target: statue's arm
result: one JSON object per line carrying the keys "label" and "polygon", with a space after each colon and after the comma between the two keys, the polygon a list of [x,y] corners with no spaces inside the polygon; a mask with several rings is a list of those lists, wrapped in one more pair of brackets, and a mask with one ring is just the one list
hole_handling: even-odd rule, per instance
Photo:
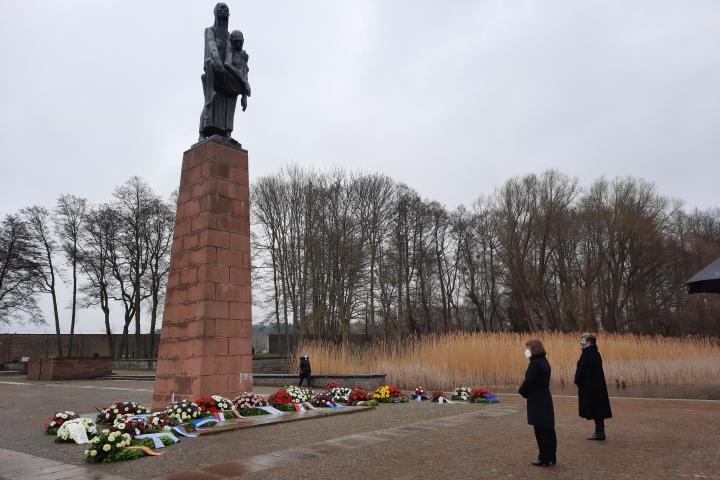
{"label": "statue's arm", "polygon": [[248,74],[250,69],[248,65],[249,61],[249,56],[246,51],[243,50],[243,54],[245,65],[245,72],[244,81],[246,90],[246,94],[248,97],[251,96],[251,88],[249,82]]}
{"label": "statue's arm", "polygon": [[207,51],[210,59],[216,66],[219,62],[222,66],[223,60],[220,56],[214,34],[211,28],[205,28],[205,42],[207,46]]}

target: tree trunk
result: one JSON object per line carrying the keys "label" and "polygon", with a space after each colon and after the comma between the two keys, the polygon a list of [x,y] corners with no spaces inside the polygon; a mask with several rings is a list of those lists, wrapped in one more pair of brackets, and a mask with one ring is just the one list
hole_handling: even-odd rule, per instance
{"label": "tree trunk", "polygon": [[57,303],[56,292],[53,284],[51,288],[51,294],[53,306],[54,318],[55,322],[56,332],[57,347],[58,357],[63,358],[62,348],[61,335],[60,329],[58,308]]}
{"label": "tree trunk", "polygon": [[74,334],[75,323],[76,319],[76,308],[77,286],[77,253],[76,248],[73,254],[72,270],[73,286],[72,296],[71,317],[71,322],[69,340],[68,353],[68,357],[72,357]]}
{"label": "tree trunk", "polygon": [[158,304],[159,302],[157,289],[154,290],[152,296],[151,321],[150,327],[149,350],[147,353],[146,358],[150,359],[155,358],[155,354],[154,350],[155,344],[155,333],[157,317]]}
{"label": "tree trunk", "polygon": [[141,332],[140,328],[141,322],[141,312],[140,307],[141,303],[140,294],[140,286],[138,280],[138,285],[135,291],[135,305],[134,309],[135,323],[134,341],[135,345],[134,352],[134,358],[140,358],[141,346]]}

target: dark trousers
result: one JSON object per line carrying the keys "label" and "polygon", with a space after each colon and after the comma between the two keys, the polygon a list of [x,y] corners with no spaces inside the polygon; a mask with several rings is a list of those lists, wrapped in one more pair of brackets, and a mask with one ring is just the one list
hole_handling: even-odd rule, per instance
{"label": "dark trousers", "polygon": [[604,419],[596,419],[594,420],[595,424],[595,434],[604,436],[605,434]]}
{"label": "dark trousers", "polygon": [[301,386],[303,382],[304,378],[305,379],[308,387],[310,387],[312,386],[311,377],[309,374],[301,374],[300,376],[300,380],[298,385]]}
{"label": "dark trousers", "polygon": [[535,436],[538,444],[539,452],[538,459],[543,462],[556,462],[556,448],[557,446],[555,428],[553,427],[544,427],[534,426]]}

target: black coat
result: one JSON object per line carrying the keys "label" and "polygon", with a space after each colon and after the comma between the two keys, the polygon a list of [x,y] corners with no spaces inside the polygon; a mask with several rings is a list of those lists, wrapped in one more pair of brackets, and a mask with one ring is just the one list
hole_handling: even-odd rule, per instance
{"label": "black coat", "polygon": [[528,424],[540,427],[554,427],[554,411],[552,398],[549,387],[551,372],[551,368],[545,354],[541,354],[532,356],[526,372],[524,381],[519,390],[519,394],[523,397],[527,399],[527,414]]}
{"label": "black coat", "polygon": [[592,345],[587,347],[582,350],[581,356],[578,362],[575,377],[575,383],[578,387],[579,409],[579,416],[588,419],[602,419],[611,418],[612,416],[607,387],[603,369],[601,356],[596,346]]}
{"label": "black coat", "polygon": [[311,368],[309,359],[304,359],[304,358],[300,360],[299,370],[301,376],[310,376],[311,374]]}

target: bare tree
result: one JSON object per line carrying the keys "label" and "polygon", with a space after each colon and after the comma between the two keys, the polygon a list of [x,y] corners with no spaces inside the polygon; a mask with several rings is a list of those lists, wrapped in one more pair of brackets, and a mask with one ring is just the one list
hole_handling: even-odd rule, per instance
{"label": "bare tree", "polygon": [[110,355],[114,355],[113,337],[110,321],[110,292],[114,289],[112,264],[114,240],[117,230],[117,217],[111,206],[103,205],[89,211],[85,216],[81,231],[80,254],[78,260],[88,282],[81,287],[81,306],[86,308],[95,305],[99,305],[103,313],[106,336]]}
{"label": "bare tree", "polygon": [[33,251],[32,241],[27,225],[21,216],[14,215],[7,215],[0,224],[0,323],[8,323],[12,320],[28,320],[34,323],[45,323],[38,307],[35,294],[39,279],[36,274]]}
{"label": "bare tree", "polygon": [[425,201],[412,189],[381,176],[349,174],[336,170],[318,173],[293,167],[259,180],[253,188],[255,240],[267,299],[279,328],[284,319],[286,333],[290,322],[299,336],[307,334],[346,341],[354,327],[368,338],[382,331],[388,337],[460,329],[483,330],[544,330],[601,329],[640,332],[691,331],[679,319],[682,312],[691,312],[698,324],[707,320],[715,307],[712,301],[699,303],[687,298],[683,282],[698,265],[699,251],[707,261],[720,254],[718,211],[689,214],[655,193],[651,186],[635,179],[599,180],[582,192],[575,179],[553,170],[510,179],[495,194],[483,197],[468,211],[461,207],[451,213],[437,202]]}
{"label": "bare tree", "polygon": [[145,276],[150,264],[150,259],[148,227],[153,204],[156,200],[156,196],[144,180],[138,177],[132,177],[125,183],[114,190],[115,201],[113,205],[117,228],[115,236],[111,240],[111,264],[115,280],[113,298],[123,303],[124,311],[124,325],[120,351],[125,357],[129,357],[129,346],[128,337],[130,324],[134,322],[134,347],[135,357],[139,356],[142,349],[141,340],[141,302],[149,295],[145,287]]}
{"label": "bare tree", "polygon": [[52,300],[57,346],[57,353],[58,357],[63,357],[59,314],[56,288],[60,273],[56,259],[58,252],[58,247],[54,236],[49,212],[45,207],[33,206],[21,210],[27,226],[31,248],[31,255],[34,274],[39,280],[38,284],[40,291],[50,294]]}
{"label": "bare tree", "polygon": [[57,202],[54,219],[56,234],[60,242],[60,246],[70,267],[72,279],[71,317],[67,357],[71,357],[73,353],[73,346],[77,306],[77,272],[80,235],[87,207],[86,199],[67,194],[60,196]]}
{"label": "bare tree", "polygon": [[145,280],[146,288],[150,301],[150,308],[151,319],[149,333],[149,345],[146,351],[146,358],[153,358],[155,350],[155,332],[159,307],[163,299],[170,265],[170,254],[175,218],[174,209],[160,198],[156,198],[151,202],[148,221],[145,231],[146,238],[145,242],[148,248],[148,268]]}

